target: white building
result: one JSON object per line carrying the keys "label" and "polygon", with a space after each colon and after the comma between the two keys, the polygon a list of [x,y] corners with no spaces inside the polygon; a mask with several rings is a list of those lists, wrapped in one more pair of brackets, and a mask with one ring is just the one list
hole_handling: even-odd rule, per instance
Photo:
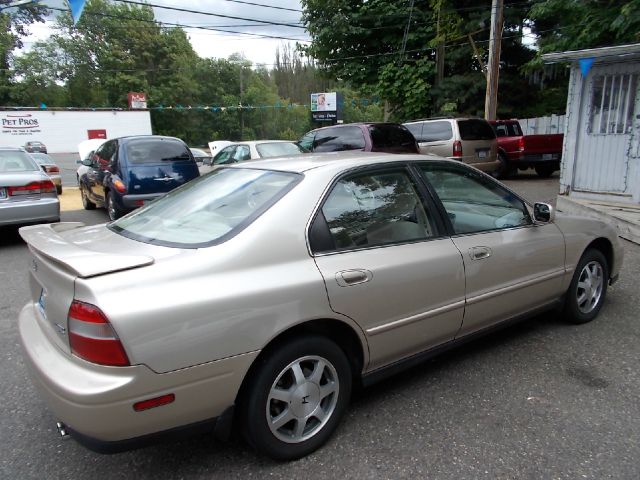
{"label": "white building", "polygon": [[131,135],[147,135],[152,133],[150,115],[148,111],[131,111],[111,110],[107,111],[53,110],[2,110],[0,114],[0,145],[7,146],[21,147],[28,141],[39,141],[45,144],[49,153],[73,152],[77,151],[77,145],[84,140],[95,138],[112,138]]}
{"label": "white building", "polygon": [[625,45],[545,54],[541,57],[546,63],[569,62],[571,70],[566,112],[565,131],[558,202],[558,209],[578,211],[584,214],[591,214],[590,209],[603,211],[617,219],[622,237],[640,238],[640,88],[640,43]]}

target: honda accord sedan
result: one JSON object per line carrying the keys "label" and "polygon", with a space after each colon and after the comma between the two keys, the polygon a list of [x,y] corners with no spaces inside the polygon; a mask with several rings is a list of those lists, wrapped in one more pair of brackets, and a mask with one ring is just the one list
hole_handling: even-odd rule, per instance
{"label": "honda accord sedan", "polygon": [[59,431],[100,452],[126,449],[180,432],[207,429],[222,438],[237,430],[258,451],[276,459],[295,459],[325,444],[346,411],[354,384],[365,386],[429,356],[511,322],[554,308],[570,323],[593,321],[603,306],[607,289],[618,277],[624,255],[614,228],[598,220],[556,215],[546,203],[531,204],[491,177],[469,166],[434,156],[341,153],[290,157],[220,168],[109,224],[86,227],[75,222],[21,228],[20,232],[32,254],[30,277],[31,299],[19,314],[19,328],[26,362],[41,393],[59,420]]}

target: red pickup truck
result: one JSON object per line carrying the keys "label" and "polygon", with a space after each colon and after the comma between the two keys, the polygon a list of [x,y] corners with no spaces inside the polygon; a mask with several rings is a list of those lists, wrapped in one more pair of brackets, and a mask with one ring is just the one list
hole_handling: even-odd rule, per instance
{"label": "red pickup truck", "polygon": [[545,178],[551,176],[553,172],[560,169],[560,165],[563,143],[563,134],[523,135],[521,127],[517,120],[497,120],[489,122],[495,131],[498,143],[498,154],[501,164],[498,173],[498,178],[506,178],[517,173],[517,170],[525,170],[533,167],[538,175]]}

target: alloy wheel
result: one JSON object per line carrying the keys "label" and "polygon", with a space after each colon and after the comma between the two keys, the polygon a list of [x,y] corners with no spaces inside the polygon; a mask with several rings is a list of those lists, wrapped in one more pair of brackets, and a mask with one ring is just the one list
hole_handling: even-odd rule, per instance
{"label": "alloy wheel", "polygon": [[598,305],[601,299],[604,285],[604,274],[603,269],[599,262],[595,261],[591,261],[584,266],[580,274],[576,291],[576,297],[578,309],[582,313],[587,314],[593,311]]}
{"label": "alloy wheel", "polygon": [[309,439],[319,432],[330,419],[335,409],[339,395],[339,378],[335,368],[328,360],[319,356],[305,356],[292,362],[279,373],[268,394],[266,408],[267,423],[272,433],[280,440],[287,443],[299,443]]}

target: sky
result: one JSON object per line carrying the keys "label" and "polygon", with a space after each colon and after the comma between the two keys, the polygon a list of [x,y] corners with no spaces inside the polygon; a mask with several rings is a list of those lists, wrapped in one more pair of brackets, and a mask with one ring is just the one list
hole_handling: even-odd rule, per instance
{"label": "sky", "polygon": [[[309,40],[309,36],[301,25],[301,6],[298,0],[149,0],[147,3],[205,12],[239,18],[232,18],[175,11],[167,9],[154,7],[155,16],[158,21],[183,25],[194,49],[201,57],[227,58],[234,53],[243,53],[246,58],[255,63],[270,65],[274,62],[276,48],[284,43],[290,43],[293,47],[297,41]],[[52,20],[44,24],[35,24],[29,27],[31,34],[24,42],[27,50],[35,41],[45,39],[51,32]],[[41,0],[42,5],[60,8],[65,7],[64,0]],[[242,19],[253,19],[293,25],[295,26],[273,25]],[[216,32],[208,29],[216,28],[246,34]],[[261,38],[261,36],[282,37],[286,39]],[[250,4],[261,4],[282,9],[259,6]],[[194,25],[201,28],[186,28]]]}

